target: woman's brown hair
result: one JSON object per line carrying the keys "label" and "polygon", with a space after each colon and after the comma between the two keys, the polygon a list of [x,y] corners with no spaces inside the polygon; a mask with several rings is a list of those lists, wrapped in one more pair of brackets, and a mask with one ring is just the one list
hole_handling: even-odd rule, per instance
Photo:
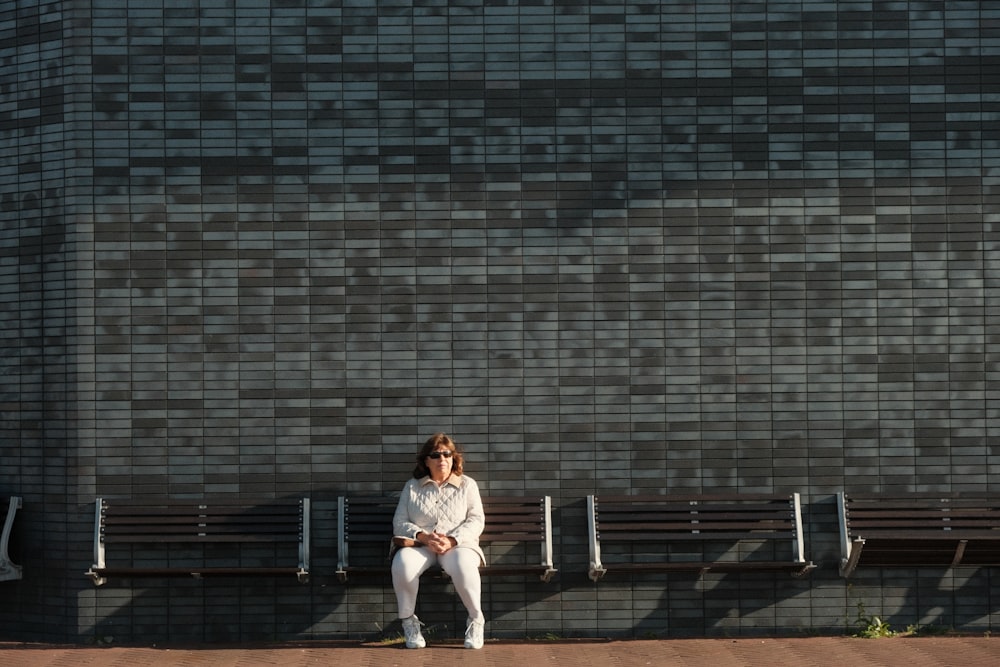
{"label": "woman's brown hair", "polygon": [[436,433],[426,441],[416,456],[416,466],[413,473],[414,478],[418,479],[428,476],[430,472],[425,463],[428,454],[443,447],[453,452],[453,458],[452,475],[463,475],[464,459],[463,454],[458,445],[452,438],[444,433]]}

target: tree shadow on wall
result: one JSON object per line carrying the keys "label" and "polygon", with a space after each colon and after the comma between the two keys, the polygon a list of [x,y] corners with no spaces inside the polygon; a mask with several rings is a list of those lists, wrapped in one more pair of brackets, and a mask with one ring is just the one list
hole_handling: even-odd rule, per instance
{"label": "tree shadow on wall", "polygon": [[939,567],[911,568],[895,568],[859,567],[847,582],[848,630],[853,633],[863,632],[874,624],[876,618],[894,632],[914,631],[920,634],[941,634],[951,632],[990,632],[996,629],[995,615],[1000,611],[1000,569],[988,567],[961,567],[944,570]]}
{"label": "tree shadow on wall", "polygon": [[[598,622],[601,630],[611,629],[640,638],[672,638],[750,636],[769,636],[802,632],[801,623],[809,618],[808,599],[798,602],[810,589],[809,574],[794,576],[787,571],[759,570],[733,571],[734,564],[755,561],[782,562],[772,541],[765,540],[758,543],[710,541],[703,544],[683,543],[602,544],[602,559],[609,572],[598,583]],[[615,571],[614,562],[648,564],[650,569],[638,572]],[[700,563],[727,563],[723,569],[703,571],[697,569]],[[619,617],[630,618],[632,625],[617,620],[609,607],[617,602]],[[657,564],[669,563],[671,567],[684,569],[656,570]]]}
{"label": "tree shadow on wall", "polygon": [[[759,572],[721,573],[672,572],[668,573],[636,575],[623,580],[630,586],[634,618],[633,635],[638,638],[683,638],[784,635],[802,632],[797,623],[808,616],[808,609],[797,605],[794,600],[807,590],[808,584],[785,573],[765,573]],[[800,604],[808,607],[808,601]]]}

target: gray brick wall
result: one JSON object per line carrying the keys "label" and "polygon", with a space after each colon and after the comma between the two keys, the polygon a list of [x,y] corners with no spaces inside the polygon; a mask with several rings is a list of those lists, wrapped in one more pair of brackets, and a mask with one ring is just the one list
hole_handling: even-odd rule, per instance
{"label": "gray brick wall", "polygon": [[[1000,7],[980,2],[594,2],[554,0],[201,0],[28,0],[0,7],[0,133],[2,405],[0,492],[26,497],[14,547],[27,566],[24,582],[4,584],[0,620],[14,637],[162,641],[369,636],[392,620],[394,601],[386,583],[344,588],[334,583],[333,511],[338,493],[396,491],[408,476],[415,447],[432,431],[447,430],[468,447],[468,471],[490,492],[547,492],[555,497],[560,580],[545,587],[518,580],[490,581],[485,592],[492,634],[669,636],[841,631],[862,606],[899,626],[936,623],[972,631],[996,630],[998,593],[990,571],[863,572],[849,589],[837,576],[833,494],[840,490],[995,491],[997,270]],[[314,582],[119,582],[95,591],[86,580],[94,495],[311,495],[316,501]],[[678,491],[801,491],[806,501],[809,556],[822,567],[806,581],[760,575],[654,576],[592,584],[587,580],[582,497],[593,492]],[[421,613],[446,635],[463,621],[449,590],[430,585]]]}

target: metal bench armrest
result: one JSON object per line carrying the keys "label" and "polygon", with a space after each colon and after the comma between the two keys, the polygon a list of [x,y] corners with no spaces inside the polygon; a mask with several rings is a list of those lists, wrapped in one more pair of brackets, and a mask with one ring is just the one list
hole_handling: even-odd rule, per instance
{"label": "metal bench armrest", "polygon": [[299,570],[297,573],[298,582],[305,583],[309,581],[310,564],[311,556],[310,548],[311,540],[311,499],[307,497],[300,499],[301,507],[301,515],[299,551]]}
{"label": "metal bench armrest", "polygon": [[342,583],[347,581],[348,553],[347,526],[346,524],[347,512],[347,498],[344,496],[339,496],[337,506],[337,530],[338,560],[336,573],[339,581]]}
{"label": "metal bench armrest", "polygon": [[605,575],[606,571],[601,561],[600,547],[597,518],[596,513],[596,497],[593,495],[587,495],[587,501],[589,560],[588,576],[591,580],[596,582]]}
{"label": "metal bench armrest", "polygon": [[16,513],[22,506],[22,499],[19,497],[10,497],[7,511],[2,533],[0,537],[0,581],[17,580],[22,579],[23,574],[23,570],[22,566],[12,563],[9,556],[9,542]]}
{"label": "metal bench armrest", "polygon": [[553,555],[552,518],[551,497],[547,495],[542,498],[543,506],[543,527],[544,537],[541,548],[542,564],[547,569],[539,576],[543,582],[549,582],[557,571],[554,566]]}
{"label": "metal bench armrest", "polygon": [[103,498],[98,497],[95,502],[93,548],[93,564],[89,570],[85,573],[87,577],[91,578],[95,586],[100,586],[106,583],[106,578],[97,572],[102,570],[106,567],[104,542],[103,541],[104,515],[103,511],[104,503]]}

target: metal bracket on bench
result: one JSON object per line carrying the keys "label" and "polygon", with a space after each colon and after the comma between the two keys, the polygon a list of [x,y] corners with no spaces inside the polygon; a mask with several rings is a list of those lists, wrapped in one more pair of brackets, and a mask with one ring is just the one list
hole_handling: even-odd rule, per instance
{"label": "metal bracket on bench", "polygon": [[793,541],[793,559],[796,564],[802,564],[802,569],[792,572],[792,576],[798,578],[808,574],[817,566],[810,561],[807,561],[805,557],[804,531],[803,527],[801,505],[801,498],[800,493],[796,492],[791,495],[791,500],[794,524],[795,524],[795,535]]}
{"label": "metal bracket on bench", "polygon": [[307,497],[300,500],[301,513],[301,531],[299,549],[299,568],[296,574],[297,578],[300,583],[307,583],[309,580],[310,558],[310,550],[311,534],[310,530],[311,522],[311,499]]}
{"label": "metal bracket on bench", "polygon": [[19,497],[11,497],[9,501],[8,509],[2,532],[2,537],[0,537],[0,581],[18,580],[22,579],[23,574],[23,570],[22,566],[12,563],[10,560],[8,552],[9,541],[16,512],[22,507],[22,499]]}
{"label": "metal bracket on bench", "polygon": [[544,539],[542,545],[542,564],[547,568],[540,576],[541,582],[549,583],[557,572],[553,560],[552,521],[551,497],[547,495],[543,499],[542,505],[544,520]]}
{"label": "metal bracket on bench", "polygon": [[841,559],[839,565],[839,573],[845,579],[850,577],[858,565],[865,543],[864,538],[851,538],[848,525],[847,497],[845,492],[837,492],[838,518],[841,549]]}
{"label": "metal bracket on bench", "polygon": [[865,538],[855,538],[853,541],[848,543],[848,555],[842,558],[840,564],[839,569],[840,573],[843,578],[850,578],[856,569],[861,557],[865,542]]}
{"label": "metal bracket on bench", "polygon": [[84,574],[92,580],[95,586],[102,586],[107,582],[107,578],[103,576],[93,568],[91,568]]}
{"label": "metal bracket on bench", "polygon": [[968,540],[964,539],[961,539],[956,546],[956,550],[950,567],[958,567],[961,563],[963,559]]}

